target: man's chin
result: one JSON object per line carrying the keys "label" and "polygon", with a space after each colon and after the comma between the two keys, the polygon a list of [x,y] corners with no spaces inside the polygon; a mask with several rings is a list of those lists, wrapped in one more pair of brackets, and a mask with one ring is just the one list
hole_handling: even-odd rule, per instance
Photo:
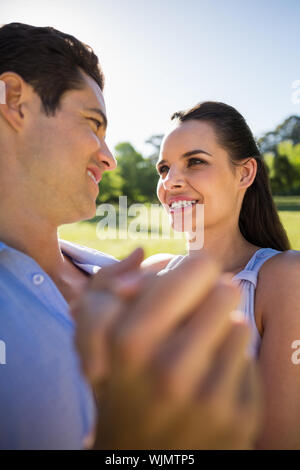
{"label": "man's chin", "polygon": [[92,209],[92,210],[86,212],[86,214],[81,216],[77,221],[77,222],[82,221],[89,220],[93,219],[96,215],[96,204]]}
{"label": "man's chin", "polygon": [[70,224],[82,221],[85,221],[93,219],[96,215],[96,203],[92,204],[94,205],[90,205],[90,207],[83,210],[80,212],[78,210],[76,215],[75,213],[71,216],[70,212],[63,223],[64,224]]}

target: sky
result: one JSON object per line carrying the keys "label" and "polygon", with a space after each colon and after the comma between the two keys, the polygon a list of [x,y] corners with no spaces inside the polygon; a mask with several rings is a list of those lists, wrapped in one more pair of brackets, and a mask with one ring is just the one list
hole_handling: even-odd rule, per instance
{"label": "sky", "polygon": [[292,101],[292,83],[300,78],[300,0],[294,0],[88,0],[0,0],[0,24],[16,21],[39,26],[51,26],[70,34],[90,45],[98,56],[106,78],[104,93],[109,123],[106,142],[112,148],[119,142],[129,141],[146,156],[152,149],[144,143],[152,135],[165,133],[170,123],[170,116],[176,111],[188,108],[201,101],[212,100],[223,101],[237,108],[245,117],[256,137],[273,129],[291,114],[300,114],[300,104]]}

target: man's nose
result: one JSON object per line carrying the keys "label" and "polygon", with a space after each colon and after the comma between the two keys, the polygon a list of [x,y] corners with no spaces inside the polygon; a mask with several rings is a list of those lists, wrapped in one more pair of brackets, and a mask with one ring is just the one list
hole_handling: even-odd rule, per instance
{"label": "man's nose", "polygon": [[180,171],[170,168],[167,175],[163,180],[163,184],[165,188],[165,189],[169,190],[174,188],[178,188],[182,187],[184,183],[184,179]]}
{"label": "man's nose", "polygon": [[117,162],[115,158],[112,154],[105,141],[101,141],[101,148],[99,151],[99,159],[104,166],[104,170],[107,171],[114,170],[117,166]]}

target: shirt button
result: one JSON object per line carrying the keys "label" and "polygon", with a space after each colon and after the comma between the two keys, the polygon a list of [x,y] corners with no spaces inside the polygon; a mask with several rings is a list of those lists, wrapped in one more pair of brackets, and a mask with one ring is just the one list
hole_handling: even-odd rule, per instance
{"label": "shirt button", "polygon": [[39,285],[43,283],[44,281],[44,276],[40,274],[35,274],[33,277],[33,282],[35,285]]}

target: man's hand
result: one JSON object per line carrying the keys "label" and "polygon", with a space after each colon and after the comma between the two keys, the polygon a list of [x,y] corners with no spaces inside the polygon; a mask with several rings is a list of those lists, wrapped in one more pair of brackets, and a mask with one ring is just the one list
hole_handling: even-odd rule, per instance
{"label": "man's hand", "polygon": [[78,329],[77,340],[85,371],[94,383],[106,375],[106,381],[98,386],[99,407],[100,411],[96,447],[110,449],[212,449],[249,448],[256,433],[260,408],[256,373],[252,364],[245,353],[249,338],[249,330],[242,320],[233,319],[231,313],[239,303],[239,290],[221,275],[218,266],[204,254],[198,258],[190,259],[174,270],[161,277],[141,278],[137,268],[141,262],[142,254],[136,251],[130,258],[116,265],[102,270],[95,278],[92,286],[77,308]]}
{"label": "man's hand", "polygon": [[143,258],[143,250],[138,248],[128,257],[120,262],[101,269],[92,279],[83,295],[72,306],[72,315],[75,319],[77,324],[77,332],[75,340],[77,349],[79,352],[83,370],[90,383],[94,386],[99,383],[104,381],[108,373],[110,365],[110,360],[108,338],[113,325],[117,323],[121,314],[130,301],[146,284],[147,280],[153,277],[147,273],[141,272],[139,268]]}

